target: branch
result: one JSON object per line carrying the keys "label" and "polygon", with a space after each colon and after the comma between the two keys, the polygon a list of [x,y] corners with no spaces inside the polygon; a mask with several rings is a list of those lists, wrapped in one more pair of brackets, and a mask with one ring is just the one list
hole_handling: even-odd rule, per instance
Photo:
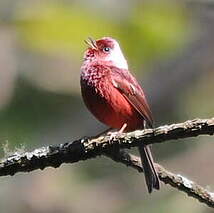
{"label": "branch", "polygon": [[[137,130],[133,132],[120,134],[120,136],[116,135],[114,137],[107,135],[92,139],[84,138],[63,144],[38,148],[31,152],[19,153],[17,152],[10,156],[0,161],[0,176],[13,175],[19,172],[29,172],[38,169],[42,170],[47,167],[52,167],[57,168],[63,163],[72,163],[93,158],[100,155],[106,155],[115,161],[120,162],[141,172],[143,171],[139,158],[124,151],[120,148],[129,148],[138,146],[141,144],[148,144],[159,143],[174,139],[193,137],[201,135],[214,135],[214,118],[210,119],[196,119],[176,124],[162,126],[154,129]],[[193,182],[180,175],[176,175],[168,171],[161,166],[156,164],[157,171],[161,180],[166,184],[169,184],[173,187],[188,194],[189,196],[193,197],[209,206],[214,208],[214,197],[212,193]]]}
{"label": "branch", "polygon": [[[194,182],[178,174],[174,174],[166,169],[160,165],[156,163],[155,165],[158,175],[160,179],[163,183],[168,184],[177,189],[184,192],[185,193],[189,196],[194,198],[210,207],[214,208],[214,193],[212,193],[205,189],[201,186]],[[106,154],[108,157],[117,162],[119,162],[125,164],[125,165],[133,168],[140,172],[144,172],[141,163],[140,158],[134,155],[128,153],[122,150],[121,150],[116,154],[118,155],[112,154]]]}

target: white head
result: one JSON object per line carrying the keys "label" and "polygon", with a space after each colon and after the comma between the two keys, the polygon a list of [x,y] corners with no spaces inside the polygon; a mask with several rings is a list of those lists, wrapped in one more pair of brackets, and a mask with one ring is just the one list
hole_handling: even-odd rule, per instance
{"label": "white head", "polygon": [[86,53],[86,60],[87,58],[87,57],[92,58],[96,57],[96,60],[108,63],[119,68],[126,69],[128,69],[128,65],[126,60],[123,54],[117,41],[116,40],[109,37],[105,37],[95,41],[93,39],[89,38],[89,40],[85,42],[89,45],[89,47]]}

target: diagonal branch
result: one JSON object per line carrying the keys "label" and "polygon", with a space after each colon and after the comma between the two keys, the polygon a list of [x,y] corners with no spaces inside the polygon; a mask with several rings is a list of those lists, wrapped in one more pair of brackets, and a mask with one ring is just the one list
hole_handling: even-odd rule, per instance
{"label": "diagonal branch", "polygon": [[[212,193],[205,189],[201,186],[194,182],[178,174],[174,174],[166,169],[160,165],[156,163],[155,165],[158,175],[160,179],[163,183],[168,184],[177,189],[184,192],[185,193],[189,196],[194,198],[210,207],[214,208],[214,193]],[[140,158],[134,155],[128,153],[123,150],[120,150],[117,154],[117,155],[110,153],[106,154],[107,156],[108,157],[117,162],[123,163],[127,166],[131,167],[136,170],[140,172],[144,172],[141,163]]]}
{"label": "diagonal branch", "polygon": [[[72,163],[93,158],[100,155],[106,155],[115,161],[120,162],[141,172],[143,171],[140,162],[139,158],[135,156],[120,150],[122,148],[129,148],[138,146],[142,143],[147,144],[159,143],[173,139],[195,137],[201,135],[214,135],[214,118],[209,119],[196,119],[176,124],[162,126],[155,129],[138,130],[133,132],[121,134],[123,135],[113,137],[109,135],[91,139],[87,138],[80,139],[73,142],[57,145],[44,147],[36,149],[32,152],[16,153],[0,161],[0,176],[13,175],[19,172],[29,172],[38,169],[43,169],[47,167],[58,167],[63,163]],[[189,196],[193,197],[209,206],[214,208],[214,195],[195,183],[179,175],[176,175],[168,171],[156,163],[157,170],[160,178],[165,184],[169,184],[173,187],[188,194]]]}

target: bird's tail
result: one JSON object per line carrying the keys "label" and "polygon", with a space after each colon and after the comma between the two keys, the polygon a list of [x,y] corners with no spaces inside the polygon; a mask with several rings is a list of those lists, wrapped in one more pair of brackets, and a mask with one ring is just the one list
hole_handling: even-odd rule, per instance
{"label": "bird's tail", "polygon": [[150,148],[149,146],[139,146],[139,150],[143,167],[146,183],[148,190],[149,193],[151,193],[153,189],[155,189],[159,190],[160,188],[160,184],[158,176],[154,166],[153,159]]}

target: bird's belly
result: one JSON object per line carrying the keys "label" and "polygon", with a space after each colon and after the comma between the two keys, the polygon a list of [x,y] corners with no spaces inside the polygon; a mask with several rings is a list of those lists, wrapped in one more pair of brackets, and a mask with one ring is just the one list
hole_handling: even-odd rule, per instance
{"label": "bird's belly", "polygon": [[82,95],[85,103],[87,107],[98,120],[112,128],[120,129],[123,125],[125,122],[127,125],[126,131],[129,131],[137,129],[143,128],[143,119],[140,115],[134,108],[118,90],[111,85],[109,85],[102,90],[102,94],[100,93],[92,87],[84,86],[83,84],[82,89]]}

